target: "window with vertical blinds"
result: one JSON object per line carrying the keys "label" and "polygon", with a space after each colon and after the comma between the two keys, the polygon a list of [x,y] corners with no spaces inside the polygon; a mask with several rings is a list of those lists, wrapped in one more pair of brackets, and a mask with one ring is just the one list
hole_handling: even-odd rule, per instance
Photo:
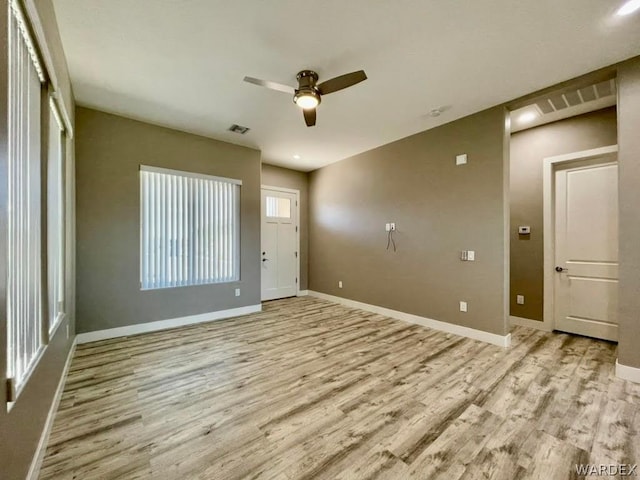
{"label": "window with vertical blinds", "polygon": [[240,276],[240,193],[241,181],[145,166],[141,166],[140,176],[141,190],[141,289],[151,289],[237,281]]}
{"label": "window with vertical blinds", "polygon": [[46,332],[42,319],[41,200],[41,108],[43,75],[21,12],[17,4],[10,1],[9,30],[8,154],[8,173],[7,184],[8,200],[7,251],[7,315],[8,355],[7,374],[10,400],[14,400],[34,366],[46,340]]}
{"label": "window with vertical blinds", "polygon": [[64,233],[65,229],[64,216],[64,142],[65,135],[64,126],[58,108],[54,100],[51,97],[49,103],[47,181],[48,208],[47,212],[48,268],[48,317],[48,329],[49,333],[53,332],[64,316],[64,254],[65,242]]}

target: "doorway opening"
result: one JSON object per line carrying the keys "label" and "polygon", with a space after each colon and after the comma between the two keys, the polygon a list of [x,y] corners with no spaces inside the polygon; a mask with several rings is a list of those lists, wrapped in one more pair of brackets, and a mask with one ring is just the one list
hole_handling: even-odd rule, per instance
{"label": "doorway opening", "polygon": [[510,201],[510,269],[509,317],[511,325],[521,325],[547,331],[558,330],[609,340],[617,340],[617,191],[617,146],[616,79],[612,76],[590,81],[583,79],[518,103],[509,112],[511,130],[509,139]]}

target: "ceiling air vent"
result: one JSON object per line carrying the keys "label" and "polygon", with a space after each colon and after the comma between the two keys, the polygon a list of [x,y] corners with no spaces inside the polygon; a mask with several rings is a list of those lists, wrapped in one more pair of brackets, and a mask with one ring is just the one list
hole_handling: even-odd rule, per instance
{"label": "ceiling air vent", "polygon": [[243,135],[247,133],[250,129],[250,128],[242,126],[235,124],[234,124],[230,126],[228,130],[232,132],[237,133]]}
{"label": "ceiling air vent", "polygon": [[543,97],[536,99],[534,103],[519,108],[511,112],[512,123],[511,128],[512,133],[529,128],[598,110],[616,105],[616,84],[615,79],[609,79],[598,83],[578,88],[567,87],[560,91],[553,92]]}
{"label": "ceiling air vent", "polygon": [[574,90],[568,90],[563,93],[552,94],[535,102],[540,114],[551,114],[570,107],[574,107],[599,100],[611,97],[610,105],[615,104],[616,85],[614,79],[610,79],[593,85]]}

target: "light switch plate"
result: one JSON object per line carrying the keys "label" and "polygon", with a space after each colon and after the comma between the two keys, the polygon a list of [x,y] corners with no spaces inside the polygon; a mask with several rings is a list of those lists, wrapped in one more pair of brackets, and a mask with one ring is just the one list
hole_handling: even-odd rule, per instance
{"label": "light switch plate", "polygon": [[236,288],[235,291],[235,296],[238,297],[240,296],[240,288]]}
{"label": "light switch plate", "polygon": [[456,156],[456,165],[462,165],[467,164],[467,154],[461,154]]}
{"label": "light switch plate", "polygon": [[467,312],[467,302],[463,301],[460,301],[460,311],[463,312]]}
{"label": "light switch plate", "polygon": [[469,250],[468,252],[467,250],[467,260],[470,261],[475,261],[475,251],[473,251]]}
{"label": "light switch plate", "polygon": [[517,295],[516,299],[516,303],[520,305],[524,305],[525,301],[524,295]]}

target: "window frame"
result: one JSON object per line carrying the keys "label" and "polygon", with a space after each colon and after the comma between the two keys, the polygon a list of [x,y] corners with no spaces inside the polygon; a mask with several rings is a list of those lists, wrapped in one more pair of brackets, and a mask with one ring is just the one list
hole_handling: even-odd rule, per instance
{"label": "window frame", "polygon": [[[194,172],[171,169],[141,164],[139,168],[140,198],[140,210],[139,217],[140,227],[139,231],[140,237],[140,246],[139,250],[140,260],[139,270],[140,274],[139,282],[141,291],[151,291],[164,289],[211,285],[235,283],[241,281],[241,224],[242,180]],[[189,273],[190,277],[186,283],[165,285],[145,285],[145,258],[146,254],[145,247],[145,190],[143,172],[162,174],[180,178],[197,179],[225,183],[238,188],[235,194],[236,202],[232,207],[235,215],[234,220],[234,234],[232,238],[235,244],[234,248],[235,254],[233,260],[234,274],[233,278],[218,280],[212,279],[211,274],[205,281],[199,281],[189,266]],[[190,239],[194,228],[194,223],[188,223],[188,234]],[[186,253],[193,255],[193,247],[191,243]],[[193,191],[189,189],[189,196],[193,196]],[[195,201],[190,197],[190,202]]]}
{"label": "window frame", "polygon": [[[51,91],[48,97],[49,114],[47,144],[47,231],[47,285],[48,317],[45,325],[49,339],[53,337],[67,315],[66,308],[67,300],[66,270],[67,224],[67,201],[66,196],[67,192],[66,177],[67,170],[66,157],[66,148],[67,130],[61,116],[60,109],[57,103],[55,92]],[[51,129],[57,127],[58,137],[58,179],[56,204],[52,207],[58,210],[51,212],[52,206],[49,202],[50,198],[49,192],[50,184],[50,156],[51,150],[49,142],[51,138]],[[51,273],[52,261],[49,241],[52,234],[58,235],[57,256],[57,277],[55,285],[60,289],[55,317],[52,317],[50,296],[56,293],[51,287]],[[57,231],[52,231],[49,220],[52,213],[57,214],[58,220]],[[55,119],[51,123],[51,114]]]}
{"label": "window frame", "polygon": [[[20,304],[9,307],[10,298],[6,297],[7,333],[13,328],[17,334],[12,338],[7,334],[6,371],[6,407],[8,412],[15,406],[47,351],[51,341],[67,314],[55,319],[54,326],[50,329],[49,308],[49,216],[52,205],[49,201],[49,170],[50,146],[49,130],[51,126],[50,109],[54,108],[57,126],[60,130],[60,184],[59,201],[52,207],[58,210],[62,233],[62,255],[59,267],[59,280],[62,290],[62,304],[67,305],[68,278],[67,252],[69,224],[68,213],[70,202],[68,186],[70,171],[67,155],[67,138],[73,138],[73,131],[69,117],[54,86],[54,82],[44,64],[41,50],[35,38],[30,20],[24,12],[22,2],[15,0],[9,0],[7,4],[7,15],[9,47],[7,53],[10,78],[18,79],[21,83],[15,83],[19,91],[7,85],[8,120],[10,124],[20,121],[22,113],[13,110],[22,89],[26,88],[23,80],[29,76],[24,72],[33,66],[38,80],[38,135],[32,141],[37,143],[38,153],[34,161],[38,163],[37,195],[40,209],[36,235],[39,240],[38,253],[38,285],[36,315],[28,321],[37,333],[38,345],[27,360],[25,368],[20,371],[16,368],[18,355],[31,340],[20,331],[21,325],[17,318],[11,316],[9,308],[18,309],[25,307]],[[8,144],[23,142],[18,128],[13,135],[8,137]],[[7,292],[15,287],[17,280],[7,271]],[[28,60],[18,62],[17,57],[21,49],[26,49]],[[4,253],[10,255],[9,245]],[[6,236],[11,233],[7,224]],[[9,184],[14,180],[8,177]],[[15,188],[20,186],[14,182]]]}
{"label": "window frame", "polygon": [[[25,387],[44,353],[48,339],[45,329],[45,316],[43,311],[45,294],[43,272],[46,268],[43,256],[44,234],[43,222],[44,216],[43,179],[46,178],[43,128],[46,81],[26,20],[19,4],[14,0],[10,0],[7,5],[8,39],[7,57],[8,63],[7,108],[8,131],[7,146],[8,150],[7,189],[7,282],[6,289],[7,347],[6,356],[7,398],[10,409]],[[25,250],[29,259],[25,260]]]}

